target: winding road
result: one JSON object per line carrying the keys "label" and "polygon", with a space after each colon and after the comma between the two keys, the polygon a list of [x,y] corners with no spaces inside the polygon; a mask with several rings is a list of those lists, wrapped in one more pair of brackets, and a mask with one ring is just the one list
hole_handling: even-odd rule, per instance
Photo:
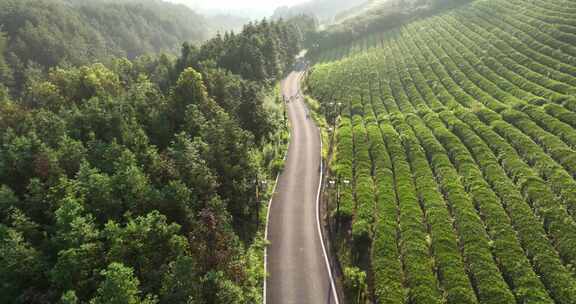
{"label": "winding road", "polygon": [[282,92],[287,98],[294,97],[287,105],[288,117],[291,123],[291,139],[284,171],[280,176],[269,210],[267,232],[267,237],[270,243],[267,249],[266,267],[268,275],[265,286],[265,304],[339,304],[331,272],[327,264],[326,251],[321,239],[318,209],[318,198],[321,175],[321,143],[319,131],[312,118],[308,117],[306,105],[300,95],[300,80],[304,73],[304,63],[299,63],[294,71],[282,82]]}

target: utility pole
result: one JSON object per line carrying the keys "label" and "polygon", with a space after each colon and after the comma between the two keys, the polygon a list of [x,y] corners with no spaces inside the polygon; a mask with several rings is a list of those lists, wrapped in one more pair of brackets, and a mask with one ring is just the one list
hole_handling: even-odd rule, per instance
{"label": "utility pole", "polygon": [[[338,112],[340,117],[342,114],[342,104],[343,106],[342,102],[338,102]],[[337,118],[335,116],[333,124],[335,125],[336,123]]]}
{"label": "utility pole", "polygon": [[[340,211],[339,213],[340,205],[340,182],[338,182],[338,187],[337,191],[338,195],[337,206],[337,216],[338,228],[340,224]],[[349,187],[348,186],[350,183],[351,182],[347,179],[345,179],[342,181],[345,187]],[[340,179],[340,178],[341,177],[337,178]]]}
{"label": "utility pole", "polygon": [[256,223],[257,229],[259,229],[260,223],[260,211],[261,207],[260,194],[260,185],[262,185],[264,189],[267,184],[266,180],[259,181],[259,177],[257,175],[254,181],[256,190],[255,189],[256,199]]}
{"label": "utility pole", "polygon": [[[329,185],[329,188],[332,189],[336,188],[336,181],[332,179],[328,181]],[[336,202],[338,199],[338,194],[336,194]],[[336,226],[336,232],[337,230],[337,221],[334,226]],[[333,190],[329,191],[333,194]],[[329,196],[330,199],[333,196]],[[332,226],[330,225],[329,225],[330,227]],[[337,213],[336,214],[337,216]]]}

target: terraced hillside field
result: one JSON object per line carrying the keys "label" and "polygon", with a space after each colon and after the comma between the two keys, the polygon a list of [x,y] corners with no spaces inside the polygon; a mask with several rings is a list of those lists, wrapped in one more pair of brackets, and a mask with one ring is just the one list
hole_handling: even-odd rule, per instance
{"label": "terraced hillside field", "polygon": [[351,302],[431,304],[438,303],[551,303],[576,304],[576,0],[481,0],[441,15],[414,22],[394,31],[377,34],[322,55],[307,81],[309,93],[321,102],[328,119],[336,124],[335,155],[331,165],[333,178],[350,181],[350,186],[341,185],[339,207],[332,214],[338,224],[338,253],[343,267],[357,267],[366,273],[367,288],[359,283],[348,297]]}

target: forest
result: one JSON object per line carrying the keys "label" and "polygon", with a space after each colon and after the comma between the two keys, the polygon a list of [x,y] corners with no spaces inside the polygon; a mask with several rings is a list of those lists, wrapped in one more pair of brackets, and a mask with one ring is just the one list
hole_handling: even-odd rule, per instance
{"label": "forest", "polygon": [[97,62],[110,63],[114,58],[123,57],[131,59],[144,55],[167,53],[174,57],[179,53],[181,45],[184,41],[198,45],[212,37],[216,29],[226,31],[227,21],[232,18],[220,17],[205,17],[182,5],[177,5],[159,0],[125,0],[119,1],[97,0],[0,0],[0,35],[5,37],[3,54],[4,59],[0,71],[0,82],[16,92],[22,89],[19,85],[25,82],[26,70],[37,68],[46,69],[63,65],[78,66]]}
{"label": "forest", "polygon": [[[259,222],[261,203],[255,196],[261,181],[271,176],[273,163],[279,157],[285,120],[274,93],[275,82],[290,68],[306,34],[300,22],[264,20],[247,24],[239,33],[226,32],[200,45],[193,42],[200,34],[194,20],[175,7],[159,7],[156,0],[138,4],[84,1],[25,1],[1,0],[0,13],[3,33],[0,40],[0,303],[257,303],[262,301],[262,226]],[[167,54],[145,55],[141,52],[167,50],[179,41],[185,41],[178,56]]]}
{"label": "forest", "polygon": [[425,0],[309,1],[278,8],[272,18],[248,21],[239,30],[226,30],[243,18],[200,15],[187,6],[159,0],[0,0],[0,303],[31,304],[236,304],[301,302],[410,304],[576,304],[576,2],[572,0]]}

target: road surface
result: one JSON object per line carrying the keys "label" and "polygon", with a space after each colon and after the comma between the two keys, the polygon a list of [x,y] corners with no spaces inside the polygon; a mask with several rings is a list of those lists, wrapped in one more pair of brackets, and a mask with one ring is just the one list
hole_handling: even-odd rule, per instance
{"label": "road surface", "polygon": [[268,228],[267,270],[268,274],[265,290],[267,304],[337,304],[332,281],[320,236],[317,212],[317,201],[320,179],[321,158],[320,154],[321,146],[319,131],[312,118],[308,118],[307,109],[299,93],[299,80],[303,73],[303,65],[301,65],[284,80],[282,87],[283,94],[288,98],[294,95],[294,99],[287,104],[288,116],[292,127],[290,144],[285,168],[278,181],[277,188],[270,206]]}

